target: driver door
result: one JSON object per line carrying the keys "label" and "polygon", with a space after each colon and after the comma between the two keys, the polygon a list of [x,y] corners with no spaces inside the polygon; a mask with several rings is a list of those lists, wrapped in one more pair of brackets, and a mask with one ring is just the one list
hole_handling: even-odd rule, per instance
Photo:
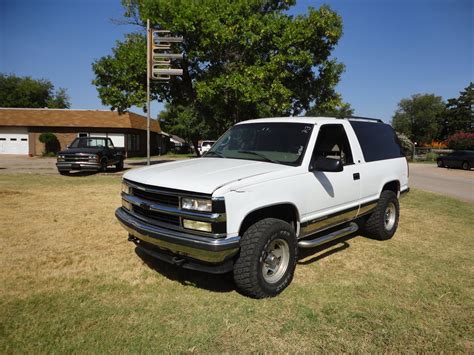
{"label": "driver door", "polygon": [[[313,151],[309,171],[305,177],[305,185],[308,189],[306,197],[306,212],[301,227],[301,236],[308,235],[348,221],[356,217],[359,208],[360,192],[360,181],[359,166],[354,161],[350,144],[343,124],[331,124],[323,124],[319,129],[318,136]],[[318,171],[311,169],[311,164],[319,157],[342,160],[343,166],[343,171],[335,172]]]}

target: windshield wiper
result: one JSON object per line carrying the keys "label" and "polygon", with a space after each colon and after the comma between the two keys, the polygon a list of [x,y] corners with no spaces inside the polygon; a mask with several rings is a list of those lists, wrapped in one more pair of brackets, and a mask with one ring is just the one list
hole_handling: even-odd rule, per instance
{"label": "windshield wiper", "polygon": [[237,152],[239,153],[252,154],[258,156],[262,158],[266,161],[271,162],[276,164],[280,164],[280,162],[276,160],[274,160],[268,157],[263,154],[254,151],[242,150],[241,150]]}
{"label": "windshield wiper", "polygon": [[205,157],[209,155],[209,154],[213,154],[220,158],[225,158],[225,157],[222,153],[215,151],[208,151],[202,156]]}

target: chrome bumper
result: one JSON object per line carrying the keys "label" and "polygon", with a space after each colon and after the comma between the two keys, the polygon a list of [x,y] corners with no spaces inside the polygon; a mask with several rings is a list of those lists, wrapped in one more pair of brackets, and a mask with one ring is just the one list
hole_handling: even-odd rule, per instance
{"label": "chrome bumper", "polygon": [[57,169],[61,171],[78,170],[83,170],[96,171],[100,170],[101,166],[99,163],[91,162],[80,162],[82,161],[74,162],[69,162],[63,161],[65,162],[57,162],[56,165]]}
{"label": "chrome bumper", "polygon": [[118,208],[115,213],[116,217],[125,229],[133,236],[141,240],[178,255],[210,263],[221,263],[238,253],[239,247],[240,237],[217,238],[200,236],[196,235],[168,229],[148,224],[134,217],[123,208]]}

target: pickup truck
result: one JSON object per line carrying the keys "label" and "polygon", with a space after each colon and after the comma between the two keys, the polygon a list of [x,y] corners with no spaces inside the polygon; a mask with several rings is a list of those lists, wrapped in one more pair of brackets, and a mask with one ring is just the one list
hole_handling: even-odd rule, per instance
{"label": "pickup truck", "polygon": [[122,206],[116,210],[116,216],[138,248],[149,255],[184,268],[199,270],[211,273],[224,273],[232,271],[237,288],[243,293],[254,298],[272,297],[283,291],[292,280],[300,248],[311,248],[348,235],[354,235],[359,229],[364,235],[381,240],[390,239],[396,231],[399,220],[399,197],[408,191],[408,165],[393,128],[379,120],[360,118],[339,119],[331,118],[290,117],[249,120],[237,124],[225,133],[203,157],[132,170],[124,175],[122,185]]}
{"label": "pickup truck", "polygon": [[56,166],[60,174],[64,175],[73,170],[88,171],[98,171],[105,172],[110,165],[115,165],[117,172],[123,169],[125,157],[123,148],[115,148],[110,138],[94,137],[81,137],[75,139],[66,149],[57,153],[57,161]]}

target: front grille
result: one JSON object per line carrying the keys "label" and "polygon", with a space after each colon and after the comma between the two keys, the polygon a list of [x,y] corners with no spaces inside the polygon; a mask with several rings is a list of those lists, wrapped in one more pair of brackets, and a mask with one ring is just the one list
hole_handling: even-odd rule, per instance
{"label": "front grille", "polygon": [[66,154],[65,159],[65,161],[86,161],[88,160],[88,156],[67,156]]}
{"label": "front grille", "polygon": [[163,213],[142,208],[134,205],[133,207],[133,211],[137,214],[157,221],[166,223],[179,226],[180,225],[180,221],[178,216]]}
{"label": "front grille", "polygon": [[137,197],[150,201],[156,202],[160,204],[172,206],[177,207],[179,207],[179,197],[177,196],[157,193],[155,192],[150,192],[134,188],[132,188],[132,194]]}

